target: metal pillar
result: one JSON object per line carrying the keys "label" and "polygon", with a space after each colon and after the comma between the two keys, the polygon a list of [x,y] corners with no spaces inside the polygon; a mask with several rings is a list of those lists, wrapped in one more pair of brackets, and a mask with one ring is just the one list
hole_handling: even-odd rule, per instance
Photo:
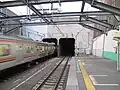
{"label": "metal pillar", "polygon": [[[85,4],[84,0],[82,3],[81,12],[82,13],[83,13],[85,5]],[[79,20],[81,23],[82,16],[80,16]]]}
{"label": "metal pillar", "polygon": [[[117,71],[120,71],[120,40],[118,40],[117,47]],[[120,30],[120,27],[119,28]]]}
{"label": "metal pillar", "polygon": [[97,52],[96,54],[97,50],[97,42],[96,40],[95,49],[95,56],[97,56]]}
{"label": "metal pillar", "polygon": [[102,51],[103,55],[102,55],[104,58],[104,52],[105,40],[105,35],[104,33],[103,40],[103,47]]}
{"label": "metal pillar", "polygon": [[120,57],[120,53],[119,55],[120,49],[120,43],[118,41],[118,49],[117,56],[118,54],[117,63],[117,71],[120,71],[120,59],[119,61]]}

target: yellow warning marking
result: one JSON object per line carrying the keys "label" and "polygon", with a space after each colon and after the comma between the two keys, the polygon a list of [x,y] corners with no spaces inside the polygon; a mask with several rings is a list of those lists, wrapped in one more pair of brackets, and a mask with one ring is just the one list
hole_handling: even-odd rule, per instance
{"label": "yellow warning marking", "polygon": [[96,90],[88,74],[81,61],[80,63],[80,67],[84,80],[86,87],[87,90]]}

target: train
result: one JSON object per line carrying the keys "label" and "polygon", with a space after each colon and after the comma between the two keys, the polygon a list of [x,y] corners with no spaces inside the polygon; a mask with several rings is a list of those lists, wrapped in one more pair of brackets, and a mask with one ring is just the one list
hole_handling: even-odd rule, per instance
{"label": "train", "polygon": [[47,43],[43,42],[35,41],[29,38],[27,38],[20,36],[14,37],[10,37],[2,35],[0,37],[0,71],[5,69],[19,65],[26,63],[28,63],[40,58],[48,56],[53,54],[56,48],[54,43]]}

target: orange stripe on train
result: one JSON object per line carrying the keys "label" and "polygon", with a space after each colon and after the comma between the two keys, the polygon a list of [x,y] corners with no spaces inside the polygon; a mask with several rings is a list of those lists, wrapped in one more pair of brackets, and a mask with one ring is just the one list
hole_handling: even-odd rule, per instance
{"label": "orange stripe on train", "polygon": [[0,63],[3,62],[10,61],[16,59],[16,57],[14,56],[10,57],[4,58],[0,58]]}
{"label": "orange stripe on train", "polygon": [[23,44],[28,44],[39,43],[37,42],[28,42],[24,41],[12,40],[0,40],[0,42],[10,42]]}
{"label": "orange stripe on train", "polygon": [[24,57],[30,57],[35,56],[35,54],[24,54]]}

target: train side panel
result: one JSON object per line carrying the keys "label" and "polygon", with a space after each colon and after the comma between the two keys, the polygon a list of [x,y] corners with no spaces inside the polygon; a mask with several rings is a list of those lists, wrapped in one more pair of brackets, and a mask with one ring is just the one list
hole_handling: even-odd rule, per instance
{"label": "train side panel", "polygon": [[0,40],[0,70],[11,67],[17,65],[18,62],[16,58],[17,58],[16,55],[16,48],[15,50],[16,44],[15,43],[9,42],[1,42]]}
{"label": "train side panel", "polygon": [[36,53],[35,44],[36,43],[32,43],[30,44],[24,44],[23,47],[23,54],[24,52],[23,57],[24,58],[23,60],[24,64],[26,62],[32,62],[30,61],[34,60],[38,58]]}
{"label": "train side panel", "polygon": [[0,41],[0,70],[1,70],[15,66],[21,64],[28,62],[30,62],[39,58],[40,58],[53,54],[55,48],[54,45],[50,44],[42,43],[27,43],[27,42],[25,43],[17,41],[16,42],[12,42],[8,41],[10,42],[3,41],[5,42],[1,41],[3,42]]}

